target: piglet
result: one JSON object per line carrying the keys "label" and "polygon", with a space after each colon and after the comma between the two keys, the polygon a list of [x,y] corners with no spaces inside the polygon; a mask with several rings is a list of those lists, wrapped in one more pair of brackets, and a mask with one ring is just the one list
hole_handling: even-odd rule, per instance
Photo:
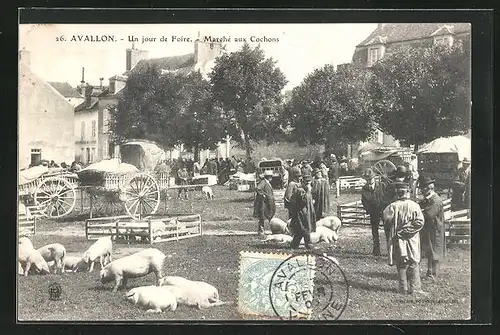
{"label": "piglet", "polygon": [[168,310],[175,311],[177,307],[177,300],[175,296],[167,289],[163,287],[155,286],[144,286],[138,287],[132,289],[125,294],[125,299],[143,308],[147,308],[147,313],[153,312],[157,313]]}

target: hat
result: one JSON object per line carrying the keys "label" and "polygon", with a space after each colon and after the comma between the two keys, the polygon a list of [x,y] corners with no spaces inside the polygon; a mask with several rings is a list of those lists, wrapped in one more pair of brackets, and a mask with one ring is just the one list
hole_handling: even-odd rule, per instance
{"label": "hat", "polygon": [[431,179],[429,176],[425,175],[424,176],[420,176],[418,182],[419,187],[422,188],[426,186],[435,182],[435,180]]}
{"label": "hat", "polygon": [[406,177],[407,173],[407,170],[405,166],[399,165],[401,166],[398,166],[395,172],[395,177],[398,178],[402,178]]}
{"label": "hat", "polygon": [[409,190],[409,185],[407,183],[403,182],[394,182],[392,184],[395,190]]}
{"label": "hat", "polygon": [[312,172],[312,175],[316,175],[317,173],[321,173],[321,170],[318,168],[314,168]]}
{"label": "hat", "polygon": [[263,176],[266,177],[271,176],[271,177],[273,176],[273,172],[270,170],[265,170]]}
{"label": "hat", "polygon": [[372,169],[368,169],[364,172],[363,177],[364,179],[369,180],[375,177],[375,174]]}
{"label": "hat", "polygon": [[471,164],[471,162],[468,158],[464,158],[462,162],[463,165],[464,163],[467,164]]}

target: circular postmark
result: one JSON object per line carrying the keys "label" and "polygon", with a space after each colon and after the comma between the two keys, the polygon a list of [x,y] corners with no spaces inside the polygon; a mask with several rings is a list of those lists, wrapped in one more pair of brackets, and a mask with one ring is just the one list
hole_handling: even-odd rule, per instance
{"label": "circular postmark", "polygon": [[269,287],[269,296],[272,308],[277,316],[282,319],[337,320],[346,308],[349,296],[349,287],[347,279],[337,260],[325,254],[304,253],[290,256],[277,267],[272,276]]}
{"label": "circular postmark", "polygon": [[49,287],[48,293],[49,291],[49,300],[60,300],[61,298],[62,291],[62,287],[59,283],[55,282],[51,282],[53,283],[50,283],[48,289]]}

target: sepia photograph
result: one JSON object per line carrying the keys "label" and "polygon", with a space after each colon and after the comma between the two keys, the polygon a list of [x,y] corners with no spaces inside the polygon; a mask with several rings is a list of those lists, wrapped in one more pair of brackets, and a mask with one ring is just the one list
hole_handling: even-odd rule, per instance
{"label": "sepia photograph", "polygon": [[471,320],[471,194],[472,24],[466,22],[374,23],[289,23],[19,24],[17,274],[17,321],[126,321],[340,320]]}

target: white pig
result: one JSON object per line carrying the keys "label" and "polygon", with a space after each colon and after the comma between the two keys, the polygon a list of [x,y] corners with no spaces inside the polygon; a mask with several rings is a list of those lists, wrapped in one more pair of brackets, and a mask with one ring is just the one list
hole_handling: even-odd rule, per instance
{"label": "white pig", "polygon": [[88,264],[90,262],[89,272],[93,271],[94,266],[98,259],[102,268],[111,261],[112,247],[112,241],[110,236],[100,238],[92,245],[86,250],[83,256],[84,261]]}
{"label": "white pig", "polygon": [[31,268],[32,272],[34,269],[37,273],[44,274],[48,274],[50,273],[48,264],[47,263],[38,250],[32,249],[29,253],[23,265],[23,262],[20,263],[24,266],[24,275],[27,276],[30,271]]}
{"label": "white pig", "polygon": [[23,237],[19,239],[18,246],[18,260],[23,264],[26,262],[27,258],[32,251],[33,250],[35,250],[32,243],[30,239],[26,237]]}
{"label": "white pig", "polygon": [[68,270],[73,272],[77,272],[81,271],[88,270],[88,265],[82,257],[72,256],[66,256],[64,262],[64,267],[66,271]]}
{"label": "white pig", "polygon": [[320,241],[323,241],[329,243],[335,242],[338,238],[338,236],[337,232],[332,230],[328,228],[323,226],[320,226],[316,228],[316,232],[320,235]]}
{"label": "white pig", "polygon": [[24,274],[23,268],[20,262],[18,260],[18,274],[23,275],[23,272]]}
{"label": "white pig", "polygon": [[271,241],[283,243],[291,242],[293,238],[292,237],[292,236],[284,234],[275,234],[271,235],[267,235],[264,241]]}
{"label": "white pig", "polygon": [[334,216],[328,216],[321,219],[316,222],[316,226],[319,227],[321,226],[326,227],[334,231],[338,231],[338,230],[341,226],[341,221],[338,217]]}
{"label": "white pig", "polygon": [[178,304],[194,307],[201,309],[218,306],[232,304],[232,302],[224,302],[218,299],[212,297],[211,293],[204,291],[200,286],[189,284],[182,286],[166,285],[161,287],[170,291],[176,298]]}
{"label": "white pig", "polygon": [[183,277],[177,276],[164,276],[160,281],[160,285],[169,285],[182,287],[187,286],[195,286],[199,290],[205,292],[209,298],[215,301],[219,300],[219,294],[217,289],[212,285],[202,281],[195,281],[189,280]]}
{"label": "white pig", "polygon": [[213,192],[210,186],[203,186],[202,188],[202,192],[207,200],[209,199],[213,199],[214,197]]}
{"label": "white pig", "polygon": [[114,281],[115,283],[113,290],[115,293],[120,285],[125,289],[128,278],[136,278],[144,276],[154,271],[156,278],[156,285],[160,287],[160,280],[162,277],[162,269],[164,261],[166,257],[162,252],[154,248],[149,248],[111,262],[100,271],[100,280],[102,284],[105,284]]}
{"label": "white pig", "polygon": [[54,273],[57,273],[57,269],[62,273],[64,273],[64,262],[66,255],[66,248],[61,244],[57,243],[53,243],[42,247],[37,249],[45,260],[47,262],[53,261],[54,263],[55,269]]}
{"label": "white pig", "polygon": [[146,308],[148,313],[151,312],[160,312],[164,311],[169,310],[175,311],[177,307],[177,300],[175,296],[167,289],[163,287],[155,286],[144,286],[138,287],[132,289],[125,294],[125,299],[141,307]]}
{"label": "white pig", "polygon": [[270,227],[272,234],[290,234],[290,232],[287,223],[280,219],[276,217],[275,217],[270,220]]}

